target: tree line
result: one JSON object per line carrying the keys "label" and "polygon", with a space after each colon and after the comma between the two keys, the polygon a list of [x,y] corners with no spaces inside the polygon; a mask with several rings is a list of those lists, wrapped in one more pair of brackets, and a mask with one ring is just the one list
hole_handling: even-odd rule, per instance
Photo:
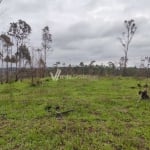
{"label": "tree line", "polygon": [[[41,35],[41,39],[42,39],[40,48],[35,48],[30,45],[30,34],[32,33],[32,29],[30,25],[25,21],[20,19],[16,22],[11,22],[8,30],[0,35],[0,73],[0,83],[6,82],[7,83],[11,81],[17,81],[27,77],[31,77],[33,84],[34,77],[44,77],[48,75],[50,71],[55,71],[61,63],[57,61],[54,68],[47,68],[47,54],[48,50],[51,50],[52,36],[49,27],[45,26],[42,30]],[[124,54],[124,56],[120,58],[119,64],[119,68],[115,66],[114,62],[108,62],[108,66],[98,65],[94,65],[95,61],[91,61],[89,65],[84,65],[84,62],[81,62],[78,66],[74,67],[70,64],[67,68],[63,62],[62,73],[65,75],[81,74],[85,75],[89,74],[90,75],[126,75],[124,76],[131,75],[137,75],[148,76],[150,61],[150,57],[145,57],[144,62],[147,62],[147,66],[139,68],[134,67],[130,68],[127,68],[128,56],[129,47],[137,28],[135,22],[132,18],[131,20],[124,20],[125,30],[122,34],[118,39],[122,46]]]}
{"label": "tree line", "polygon": [[[32,31],[31,26],[26,22],[20,19],[16,22],[14,22],[10,23],[10,27],[9,28],[6,32],[0,35],[0,56],[1,64],[0,75],[1,83],[6,82],[7,84],[11,78],[12,81],[12,77],[16,82],[21,77],[23,73],[22,72],[26,70],[30,70],[32,76],[33,70],[36,63],[36,67],[41,68],[40,75],[40,76],[44,77],[46,72],[47,52],[47,51],[51,49],[51,45],[52,39],[49,28],[50,27],[46,26],[42,29],[42,33],[41,37],[42,39],[41,43],[41,48],[36,49],[30,46],[30,42],[29,37]],[[35,54],[36,52],[38,56],[35,59]]]}
{"label": "tree line", "polygon": [[[71,76],[82,75],[84,76],[85,75],[102,76],[123,76],[124,74],[124,65],[120,65],[120,61],[119,64],[119,65],[109,61],[107,65],[102,64],[100,65],[96,64],[96,61],[92,60],[89,64],[84,64],[84,62],[80,62],[78,65],[72,66],[71,64],[67,65],[63,63],[59,62],[59,63],[56,62],[53,67],[49,67],[46,69],[50,72],[53,72],[54,75],[58,69],[61,69],[61,75],[65,76],[67,75]],[[126,70],[126,74],[125,76],[141,77],[145,77],[149,78],[150,76],[150,70],[149,65],[148,65],[150,61],[150,57],[145,57],[145,63],[143,67],[143,62],[141,63],[142,67],[127,67]]]}

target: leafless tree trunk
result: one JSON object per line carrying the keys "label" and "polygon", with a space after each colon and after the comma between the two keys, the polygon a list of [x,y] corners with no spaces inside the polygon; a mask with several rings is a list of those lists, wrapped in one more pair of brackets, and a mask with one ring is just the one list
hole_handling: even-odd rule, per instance
{"label": "leafless tree trunk", "polygon": [[44,52],[44,57],[45,65],[44,72],[44,76],[46,74],[47,66],[47,51],[51,49],[51,45],[52,39],[49,28],[50,27],[46,26],[42,29],[42,44]]}
{"label": "leafless tree trunk", "polygon": [[124,22],[126,30],[126,31],[122,33],[122,37],[119,37],[119,40],[123,48],[124,54],[124,75],[126,74],[126,69],[127,65],[128,57],[129,46],[136,31],[137,27],[134,20],[132,19],[130,20],[125,20]]}

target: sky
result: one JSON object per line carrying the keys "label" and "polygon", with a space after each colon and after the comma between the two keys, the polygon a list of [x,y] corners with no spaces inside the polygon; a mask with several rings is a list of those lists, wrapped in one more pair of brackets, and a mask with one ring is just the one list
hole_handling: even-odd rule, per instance
{"label": "sky", "polygon": [[21,19],[27,22],[31,26],[32,30],[30,37],[30,44],[36,48],[41,48],[42,30],[45,26],[49,26],[52,37],[52,51],[48,51],[47,62],[49,66],[50,66],[59,61],[62,63],[77,65],[81,62],[88,64],[93,60],[97,62],[94,64],[107,64],[110,60],[117,65],[120,59],[124,54],[123,49],[118,39],[125,30],[124,20],[134,19],[137,26],[137,30],[130,45],[128,55],[129,60],[128,62],[128,66],[139,66],[142,59],[146,56],[150,56],[150,11],[150,0],[3,0],[0,6],[0,33],[7,32],[10,22],[17,22],[17,20]]}

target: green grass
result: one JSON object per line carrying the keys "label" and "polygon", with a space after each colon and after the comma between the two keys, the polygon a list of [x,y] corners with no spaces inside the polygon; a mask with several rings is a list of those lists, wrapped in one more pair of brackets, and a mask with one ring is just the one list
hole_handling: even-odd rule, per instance
{"label": "green grass", "polygon": [[[150,150],[150,100],[145,101],[139,100],[138,89],[136,86],[139,83],[145,84],[146,80],[141,79],[117,77],[94,78],[79,79],[70,79],[68,80],[62,79],[56,82],[51,80],[43,79],[42,85],[32,86],[28,80],[21,82],[0,85],[0,150]],[[74,111],[64,115],[60,118],[57,117],[55,107],[60,105],[60,110],[61,112],[73,109]],[[51,106],[50,113],[45,109],[47,106]],[[130,88],[134,86],[137,88]],[[148,91],[150,94],[150,89]]]}

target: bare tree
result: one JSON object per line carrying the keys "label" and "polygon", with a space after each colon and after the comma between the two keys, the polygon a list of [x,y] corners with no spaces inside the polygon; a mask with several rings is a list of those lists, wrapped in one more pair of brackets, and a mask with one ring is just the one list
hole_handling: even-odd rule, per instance
{"label": "bare tree", "polygon": [[48,26],[47,26],[45,27],[44,27],[42,31],[43,31],[42,34],[42,46],[44,50],[44,56],[45,66],[45,70],[46,72],[47,60],[47,51],[50,50],[51,46],[52,39],[51,36],[50,31]]}
{"label": "bare tree", "polygon": [[40,58],[38,60],[38,71],[39,77],[43,77],[44,75],[45,62],[44,61],[41,55]]}
{"label": "bare tree", "polygon": [[126,70],[128,58],[128,53],[130,44],[135,33],[137,29],[137,27],[134,20],[132,19],[130,20],[125,20],[124,23],[126,30],[126,31],[122,33],[122,37],[119,37],[119,40],[123,48],[124,54],[124,73],[126,73]]}
{"label": "bare tree", "polygon": [[94,60],[92,60],[89,65],[89,66],[93,66],[96,61]]}
{"label": "bare tree", "polygon": [[45,75],[43,75],[44,71],[43,69],[45,68],[45,64],[42,56],[42,49],[41,48],[37,48],[35,51],[37,52],[37,56],[36,60],[38,69],[37,72],[38,70],[38,76],[41,77]]}
{"label": "bare tree", "polygon": [[145,57],[146,64],[147,74],[147,78],[149,78],[150,72],[149,74],[150,64],[150,57],[148,56]]}

